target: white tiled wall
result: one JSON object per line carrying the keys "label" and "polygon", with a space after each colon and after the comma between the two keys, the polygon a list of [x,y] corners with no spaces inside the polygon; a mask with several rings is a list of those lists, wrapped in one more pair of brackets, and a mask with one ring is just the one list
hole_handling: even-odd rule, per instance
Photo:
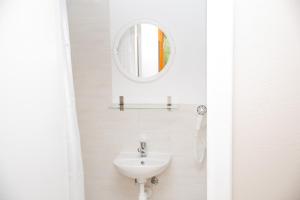
{"label": "white tiled wall", "polygon": [[71,2],[69,15],[70,19],[72,54],[77,106],[82,145],[85,174],[85,187],[87,200],[128,200],[137,199],[138,189],[132,180],[126,178],[119,174],[113,166],[112,161],[121,150],[136,151],[140,133],[147,133],[149,150],[171,152],[173,156],[172,164],[167,172],[160,176],[160,183],[153,187],[153,193],[152,200],[206,200],[206,165],[198,166],[194,160],[194,147],[195,121],[196,117],[195,106],[181,106],[177,111],[141,110],[127,110],[123,112],[109,109],[111,102],[111,66],[110,52],[108,0],[95,2],[79,1]]}

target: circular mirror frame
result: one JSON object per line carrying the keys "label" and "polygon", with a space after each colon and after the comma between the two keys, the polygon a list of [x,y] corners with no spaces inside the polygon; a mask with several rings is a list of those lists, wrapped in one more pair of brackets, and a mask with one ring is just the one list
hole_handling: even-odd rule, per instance
{"label": "circular mirror frame", "polygon": [[[169,70],[171,66],[173,63],[176,51],[175,50],[175,44],[173,39],[170,34],[166,28],[155,21],[151,20],[137,20],[133,22],[128,24],[122,28],[121,29],[116,36],[113,45],[113,51],[112,53],[113,59],[119,71],[128,79],[133,81],[145,83],[153,81],[158,79],[165,75]],[[169,59],[167,63],[162,71],[153,76],[144,78],[140,78],[128,73],[124,68],[118,57],[118,53],[117,48],[118,50],[119,43],[122,38],[124,33],[131,27],[137,24],[142,24],[140,23],[145,23],[154,25],[161,29],[169,40],[170,48],[171,51]]]}

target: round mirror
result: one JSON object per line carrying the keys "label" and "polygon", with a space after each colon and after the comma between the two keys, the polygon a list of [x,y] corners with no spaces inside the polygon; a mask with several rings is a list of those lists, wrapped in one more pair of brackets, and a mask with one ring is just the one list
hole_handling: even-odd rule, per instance
{"label": "round mirror", "polygon": [[132,79],[140,81],[151,80],[156,78],[166,71],[166,69],[170,61],[172,51],[171,47],[170,40],[166,34],[161,28],[156,25],[148,23],[138,23],[127,28],[120,36],[115,45],[115,55],[118,67],[126,76]]}

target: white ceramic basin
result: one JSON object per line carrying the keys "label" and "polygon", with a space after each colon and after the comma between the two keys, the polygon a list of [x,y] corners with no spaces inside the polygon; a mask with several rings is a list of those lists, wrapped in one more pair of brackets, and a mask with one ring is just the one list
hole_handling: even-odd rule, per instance
{"label": "white ceramic basin", "polygon": [[154,153],[149,152],[146,157],[141,157],[139,153],[133,153],[123,152],[118,155],[118,157],[114,160],[114,164],[120,173],[130,178],[141,180],[145,180],[154,176],[156,176],[160,174],[165,170],[166,170],[169,165],[171,161],[171,156],[170,154],[162,153]]}

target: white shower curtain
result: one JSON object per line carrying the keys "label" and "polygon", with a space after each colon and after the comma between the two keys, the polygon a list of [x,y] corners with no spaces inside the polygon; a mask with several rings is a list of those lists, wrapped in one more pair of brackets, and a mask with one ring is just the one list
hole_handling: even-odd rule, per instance
{"label": "white shower curtain", "polygon": [[71,62],[66,0],[0,0],[0,200],[84,200],[83,173],[81,154],[79,131],[77,124]]}
{"label": "white shower curtain", "polygon": [[69,33],[69,29],[67,4],[67,0],[60,0],[61,4],[61,20],[63,39],[63,43],[65,51],[65,58],[66,66],[64,70],[65,82],[65,92],[67,103],[67,119],[68,129],[66,137],[67,144],[68,148],[67,150],[69,166],[69,188],[70,200],[84,200],[84,182],[82,161],[81,154],[79,129],[77,121],[77,117],[75,101],[75,96],[74,92],[72,70],[71,53]]}

